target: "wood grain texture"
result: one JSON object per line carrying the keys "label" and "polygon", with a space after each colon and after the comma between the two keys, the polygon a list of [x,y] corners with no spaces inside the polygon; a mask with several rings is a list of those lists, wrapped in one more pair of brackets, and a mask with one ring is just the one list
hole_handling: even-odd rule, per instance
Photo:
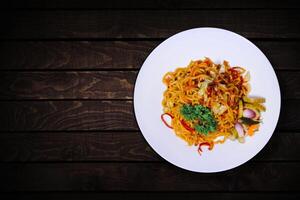
{"label": "wood grain texture", "polygon": [[[27,41],[20,41],[16,42],[12,41],[0,41],[0,52],[4,52],[6,53],[0,54],[1,66],[0,70],[14,70],[18,69],[23,70],[36,70],[47,69],[47,70],[74,69],[139,69],[146,58],[151,52],[162,40],[156,41],[71,41],[64,42],[56,41],[37,42]],[[300,54],[300,41],[287,41],[283,42],[269,41],[260,41],[254,40],[253,42],[263,51],[270,61],[275,69],[280,70],[299,70],[300,60],[295,58]]]}
{"label": "wood grain texture", "polygon": [[195,173],[183,170],[168,163],[81,163],[41,164],[0,164],[0,180],[6,183],[0,188],[5,191],[299,191],[300,185],[297,178],[300,176],[299,163],[252,163],[248,162],[238,168],[221,173],[206,174],[200,173]]}
{"label": "wood grain texture", "polygon": [[[278,79],[281,92],[281,97],[284,98],[292,98],[297,99],[295,98],[300,98],[300,73],[299,71],[295,72],[288,71],[277,71],[276,74]],[[273,88],[267,88],[271,90]]]}
{"label": "wood grain texture", "polygon": [[293,200],[298,200],[300,197],[300,193],[286,192],[281,193],[277,192],[274,193],[270,192],[237,192],[239,193],[231,192],[131,192],[125,191],[127,192],[22,192],[6,193],[0,194],[0,198],[4,199],[15,200],[15,199],[30,200],[40,199],[47,200],[59,199],[70,200],[90,200],[101,199],[118,200],[122,199],[139,200],[150,200],[162,198],[165,199],[180,200],[184,199],[187,200],[193,200],[199,198],[209,200],[220,200],[218,199],[227,200],[250,200],[257,199],[272,200],[276,199]]}
{"label": "wood grain texture", "polygon": [[[84,41],[80,42],[76,41],[59,42],[55,41],[39,42],[12,42],[2,41],[0,44],[0,52],[5,52],[5,54],[0,54],[1,64],[1,70],[6,70],[19,69],[23,70],[30,69],[105,69],[138,69],[151,51],[160,42],[134,41]],[[293,46],[290,50],[282,48],[292,53]]]}
{"label": "wood grain texture", "polygon": [[229,0],[225,1],[219,0],[212,0],[208,1],[200,0],[163,0],[165,1],[157,0],[148,1],[146,0],[126,0],[128,1],[118,0],[103,1],[95,0],[63,0],[65,1],[57,0],[46,1],[44,0],[25,0],[21,1],[13,0],[4,0],[1,4],[1,8],[8,8],[12,9],[16,8],[21,9],[188,9],[211,8],[299,8],[299,6],[295,0],[287,0],[283,2],[276,0],[267,0],[263,1],[257,0],[249,0],[245,1],[237,0]]}
{"label": "wood grain texture", "polygon": [[0,72],[0,99],[65,99],[63,98],[72,99],[132,99],[133,93],[133,89],[137,73],[138,72],[111,71],[107,72],[107,71],[96,72],[92,71],[93,72]]}
{"label": "wood grain texture", "polygon": [[[158,161],[162,162],[163,160],[159,155],[154,152],[144,139],[140,132],[54,132],[37,132],[33,133],[0,133],[0,162],[86,162],[109,161],[117,162],[118,161],[126,162],[137,161],[141,162]],[[300,161],[299,155],[300,151],[298,147],[300,146],[300,132],[275,132],[270,141],[260,153],[251,160],[256,161]]]}
{"label": "wood grain texture", "polygon": [[29,162],[34,161],[48,162],[49,161],[70,161],[74,162],[79,161],[155,161],[161,160],[157,154],[149,147],[140,132],[79,132],[59,132],[57,133],[53,132],[47,133],[40,132],[38,133],[0,133],[0,161],[8,162],[13,161]]}
{"label": "wood grain texture", "polygon": [[[300,199],[300,159],[299,155],[300,135],[300,118],[298,114],[300,99],[300,62],[298,58],[300,51],[300,24],[299,3],[295,0],[246,0],[209,0],[152,0],[111,0],[107,1],[93,0],[54,0],[50,1],[36,0],[3,0],[0,6],[0,143],[0,199],[152,199],[156,198],[181,199]],[[239,167],[222,173],[204,174],[185,171],[166,162],[153,151],[140,133],[134,117],[132,94],[137,71],[151,51],[166,38],[180,31],[196,27],[215,27],[224,28],[238,33],[250,39],[264,52],[274,67],[280,83],[283,101],[279,123],[273,136],[261,152],[248,162]]]}
{"label": "wood grain texture", "polygon": [[[99,71],[71,72],[60,71],[62,72],[0,72],[0,99],[4,100],[15,99],[132,99],[135,80],[137,75],[137,71]],[[282,97],[285,99],[300,99],[300,72],[282,71],[278,71],[277,74],[282,93]]]}
{"label": "wood grain texture", "polygon": [[45,101],[32,101],[22,102],[0,102],[1,114],[1,125],[0,130],[8,130],[12,131],[25,130],[72,130],[124,130],[122,129],[131,130],[137,130],[137,126],[134,117],[132,103],[131,101]]}
{"label": "wood grain texture", "polygon": [[5,39],[27,39],[80,38],[163,38],[168,37],[178,32],[195,27],[208,27],[212,26],[231,30],[249,38],[300,38],[300,16],[298,10],[208,10],[194,11],[196,10],[164,11],[142,10],[136,11],[129,10],[113,11],[108,10],[98,11],[69,11],[5,11],[0,13],[0,22],[4,31],[0,31],[0,38]]}
{"label": "wood grain texture", "polygon": [[[120,130],[135,131],[139,130],[134,118],[132,101],[92,101],[15,101],[11,102],[7,101],[0,101],[0,107],[1,111],[0,116],[1,122],[0,131],[38,131],[45,130],[49,131],[86,130]],[[299,104],[299,100],[291,99],[282,101],[281,113],[278,125],[278,129],[282,131],[299,130],[300,118],[298,114]]]}

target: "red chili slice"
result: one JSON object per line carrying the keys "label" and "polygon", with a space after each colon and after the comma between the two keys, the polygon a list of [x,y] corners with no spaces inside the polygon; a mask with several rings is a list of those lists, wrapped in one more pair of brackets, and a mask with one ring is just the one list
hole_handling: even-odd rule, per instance
{"label": "red chili slice", "polygon": [[212,62],[208,59],[203,62],[206,63],[208,65]]}
{"label": "red chili slice", "polygon": [[191,132],[192,132],[195,130],[189,126],[184,120],[182,120],[180,121],[183,127],[187,130]]}
{"label": "red chili slice", "polygon": [[200,143],[198,149],[199,154],[201,155],[202,151],[202,146],[208,146],[208,150],[212,150],[213,147],[210,143],[206,142],[202,142],[204,143]]}
{"label": "red chili slice", "polygon": [[212,87],[208,87],[207,89],[207,93],[209,97],[212,95],[212,89],[213,91]]}
{"label": "red chili slice", "polygon": [[232,74],[233,79],[237,79],[239,76],[239,72],[233,68],[230,68],[229,70]]}
{"label": "red chili slice", "polygon": [[171,129],[173,129],[173,127],[171,126],[165,121],[164,116],[166,115],[172,118],[173,119],[174,118],[171,114],[167,113],[165,113],[161,115],[161,119],[166,126]]}

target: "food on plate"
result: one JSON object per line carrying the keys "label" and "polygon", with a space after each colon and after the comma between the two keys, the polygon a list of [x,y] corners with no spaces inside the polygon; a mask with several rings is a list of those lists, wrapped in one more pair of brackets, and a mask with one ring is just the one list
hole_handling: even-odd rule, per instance
{"label": "food on plate", "polygon": [[221,64],[214,63],[209,57],[202,60],[191,61],[187,67],[177,68],[175,71],[166,73],[163,78],[163,82],[167,88],[164,92],[162,104],[163,108],[162,120],[167,127],[173,129],[176,135],[183,139],[190,145],[194,145],[198,146],[198,151],[201,155],[204,145],[211,151],[215,144],[224,143],[227,139],[236,140],[241,143],[245,143],[245,138],[249,136],[253,136],[259,129],[262,120],[261,113],[266,110],[264,104],[266,100],[262,97],[250,97],[249,94],[251,89],[250,84],[250,73],[240,66],[231,67],[226,60]]}

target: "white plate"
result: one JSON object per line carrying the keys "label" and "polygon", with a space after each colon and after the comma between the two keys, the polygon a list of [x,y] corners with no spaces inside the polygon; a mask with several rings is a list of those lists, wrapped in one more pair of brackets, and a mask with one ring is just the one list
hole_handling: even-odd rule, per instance
{"label": "white plate", "polygon": [[[226,30],[214,28],[197,28],[181,32],[169,38],[156,47],[147,58],[139,72],[135,85],[134,94],[134,110],[139,127],[143,135],[152,148],[162,157],[169,162],[181,168],[192,171],[199,172],[217,172],[231,169],[240,165],[251,159],[266,145],[273,133],[279,117],[281,101],[279,85],[277,78],[272,66],[266,57],[253,43],[241,36],[235,33]],[[185,141],[176,136],[173,131],[165,126],[161,121],[163,92],[166,88],[162,81],[162,77],[166,72],[174,70],[179,67],[187,66],[190,61],[204,58],[205,56],[210,58],[215,62],[220,63],[227,59],[231,66],[239,65],[250,71],[251,78],[250,82],[252,89],[250,95],[265,97],[267,111],[262,114],[263,122],[258,132],[252,137],[247,137],[244,144],[234,141],[227,140],[224,144],[215,145],[213,151],[206,151],[200,156],[197,152],[197,147],[193,146],[188,146]]]}

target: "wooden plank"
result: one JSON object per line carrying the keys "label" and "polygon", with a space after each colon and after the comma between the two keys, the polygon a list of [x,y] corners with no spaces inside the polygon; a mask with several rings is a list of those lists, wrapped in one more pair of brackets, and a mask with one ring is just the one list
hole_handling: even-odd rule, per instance
{"label": "wooden plank", "polygon": [[287,0],[283,2],[276,0],[267,0],[263,1],[257,0],[249,0],[245,1],[235,0],[229,0],[225,1],[219,0],[212,0],[208,1],[198,0],[164,0],[166,1],[155,0],[150,1],[144,0],[126,0],[128,1],[117,0],[103,1],[103,2],[96,0],[87,0],[83,1],[79,0],[63,0],[65,1],[57,0],[46,1],[38,0],[25,0],[20,2],[16,0],[6,0],[1,3],[1,8],[8,8],[12,9],[16,8],[21,9],[188,9],[211,8],[299,8],[299,6],[295,0]]}
{"label": "wooden plank", "polygon": [[281,103],[281,108],[279,120],[277,126],[278,129],[285,130],[299,130],[299,129],[300,117],[298,122],[297,112],[297,108],[299,104],[297,100],[283,100]]}
{"label": "wooden plank", "polygon": [[[50,41],[43,42],[21,41],[16,42],[12,41],[0,41],[0,52],[6,52],[0,55],[1,65],[1,70],[13,70],[17,69],[24,70],[47,69],[51,70],[56,69],[114,69],[139,69],[150,52],[162,41],[158,40],[159,41],[74,41],[70,42]],[[299,69],[300,64],[300,60],[296,59],[300,52],[300,41],[294,41],[279,42],[273,41],[259,41],[255,40],[254,42],[266,55],[276,70],[295,70]]]}
{"label": "wooden plank", "polygon": [[134,84],[137,72],[111,71],[92,72],[87,72],[4,72],[0,73],[0,99],[65,99],[63,98],[72,99],[132,99]]}
{"label": "wooden plank", "polygon": [[[54,132],[40,132],[36,133],[0,133],[0,162],[58,162],[62,161],[67,162],[84,162],[107,161],[156,161],[164,161],[152,149],[147,143],[140,132]],[[300,143],[300,133],[296,132],[275,132],[270,141],[260,153],[252,159],[255,161],[300,161],[299,155],[300,153],[299,147]]]}
{"label": "wooden plank", "polygon": [[0,38],[5,39],[30,39],[87,38],[163,38],[168,37],[178,32],[195,27],[204,27],[211,26],[228,29],[241,34],[249,38],[300,38],[300,34],[299,30],[300,24],[300,16],[298,10],[200,10],[188,10],[172,11],[158,10],[160,11],[146,10],[133,11],[131,10],[113,11],[109,10],[95,11],[68,11],[4,11],[0,13],[0,22],[4,31],[0,31]]}
{"label": "wooden plank", "polygon": [[[15,99],[93,99],[133,99],[133,91],[135,80],[137,75],[137,71],[102,71],[68,72],[63,71],[59,72],[0,72],[0,99],[4,100]],[[292,98],[296,99],[300,98],[300,72],[282,71],[277,72],[282,93],[282,97],[286,99]]]}
{"label": "wooden plank", "polygon": [[[0,54],[1,64],[1,70],[6,69],[10,70],[15,69],[19,69],[23,70],[30,69],[109,69],[125,69],[138,69],[144,61],[153,48],[160,43],[157,41],[150,42],[144,41],[78,41],[59,42],[55,41],[37,42],[25,41],[21,42],[5,41],[0,41],[0,51],[6,54]],[[293,46],[289,50],[282,47],[286,51],[293,53]]]}
{"label": "wooden plank", "polygon": [[[261,41],[253,41],[255,45],[257,45],[267,57],[271,63],[274,69],[281,70],[299,70],[299,66],[300,62],[295,64],[293,64],[293,58],[297,57],[298,54],[299,56],[300,50],[300,42],[293,41],[287,42]],[[284,51],[286,52],[281,52]]]}
{"label": "wooden plank", "polygon": [[[81,161],[156,161],[161,160],[157,154],[149,147],[140,132],[79,132],[61,132],[57,133],[53,132],[41,132],[37,133],[0,133],[0,161],[8,162],[15,161],[25,162],[38,161],[44,162],[51,161],[70,161],[74,162]],[[280,134],[284,136],[289,134]]]}
{"label": "wooden plank", "polygon": [[298,179],[300,175],[299,167],[300,163],[253,163],[250,162],[232,170],[221,173],[202,174],[186,171],[167,163],[85,163],[37,164],[0,164],[0,179],[3,183],[1,189],[5,191],[105,191],[299,191],[300,185]]}
{"label": "wooden plank", "polygon": [[299,98],[300,96],[300,72],[290,72],[292,71],[286,72],[278,72],[280,71],[276,72],[280,87],[281,93],[281,97],[284,98]]}
{"label": "wooden plank", "polygon": [[1,114],[1,125],[0,130],[8,130],[12,131],[29,130],[125,130],[137,130],[137,126],[134,117],[132,103],[131,101],[29,101],[23,102],[20,101],[16,102],[0,102]]}
{"label": "wooden plank", "polygon": [[300,193],[282,192],[284,193],[276,192],[241,192],[201,192],[27,192],[17,193],[6,193],[0,194],[0,198],[5,199],[17,199],[28,200],[41,199],[46,200],[50,199],[79,200],[85,199],[86,200],[105,199],[114,200],[126,199],[137,200],[144,199],[148,200],[161,198],[165,199],[180,200],[185,199],[190,200],[199,198],[209,200],[241,200],[239,199],[248,200],[258,199],[271,200],[275,199],[294,200],[298,200],[300,197]]}
{"label": "wooden plank", "polygon": [[[11,102],[7,101],[1,101],[0,106],[1,112],[0,117],[2,125],[0,127],[0,131],[40,131],[45,130],[49,131],[84,130],[119,130],[136,131],[138,129],[133,112],[133,106],[131,101],[92,101],[15,101]],[[298,114],[300,100],[292,99],[282,101],[281,116],[278,125],[278,130],[299,130],[300,118]]]}

